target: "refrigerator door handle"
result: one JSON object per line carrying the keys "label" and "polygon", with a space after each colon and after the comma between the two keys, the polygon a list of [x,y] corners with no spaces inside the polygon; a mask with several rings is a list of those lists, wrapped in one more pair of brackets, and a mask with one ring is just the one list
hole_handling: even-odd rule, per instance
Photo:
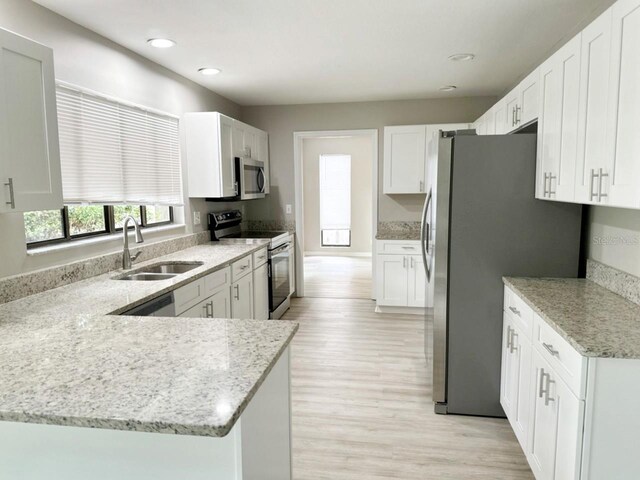
{"label": "refrigerator door handle", "polygon": [[423,210],[421,228],[421,250],[424,268],[427,276],[427,281],[430,282],[431,274],[428,263],[427,257],[430,239],[430,227],[426,220],[427,215],[432,199],[432,191],[430,188]]}

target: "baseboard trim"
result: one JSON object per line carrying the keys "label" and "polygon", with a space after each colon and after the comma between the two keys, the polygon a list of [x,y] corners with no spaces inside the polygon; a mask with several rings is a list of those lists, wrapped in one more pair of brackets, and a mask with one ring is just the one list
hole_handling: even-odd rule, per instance
{"label": "baseboard trim", "polygon": [[381,313],[400,314],[421,315],[425,316],[427,310],[423,307],[412,307],[390,306],[382,306],[376,305],[375,309],[375,313]]}

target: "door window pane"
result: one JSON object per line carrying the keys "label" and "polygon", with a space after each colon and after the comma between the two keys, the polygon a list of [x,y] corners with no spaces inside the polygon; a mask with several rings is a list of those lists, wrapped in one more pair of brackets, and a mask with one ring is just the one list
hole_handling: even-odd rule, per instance
{"label": "door window pane", "polygon": [[74,236],[98,232],[106,232],[105,210],[103,206],[95,205],[90,206],[68,206],[69,231],[71,236]]}
{"label": "door window pane", "polygon": [[61,210],[50,210],[46,211],[37,211],[24,213],[25,231],[27,243],[39,242],[64,238],[64,232],[62,214]]}
{"label": "door window pane", "polygon": [[333,246],[349,247],[351,243],[350,239],[351,233],[351,155],[321,155],[319,160],[319,177],[320,213],[321,245],[326,247]]}
{"label": "door window pane", "polygon": [[170,206],[145,206],[146,214],[146,224],[149,225],[160,223],[169,222],[171,218],[170,215]]}
{"label": "door window pane", "polygon": [[351,245],[351,234],[350,230],[346,229],[336,229],[332,230],[322,230],[322,246],[327,247],[337,246],[348,247]]}
{"label": "door window pane", "polygon": [[124,220],[127,215],[132,215],[140,224],[141,220],[141,211],[140,206],[136,205],[113,205],[114,216],[115,228],[122,229]]}

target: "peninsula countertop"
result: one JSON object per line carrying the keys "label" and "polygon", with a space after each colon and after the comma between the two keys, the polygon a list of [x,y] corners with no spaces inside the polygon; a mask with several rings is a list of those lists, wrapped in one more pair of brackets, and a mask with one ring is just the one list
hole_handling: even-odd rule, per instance
{"label": "peninsula countertop", "polygon": [[203,261],[204,265],[171,279],[151,282],[135,282],[114,280],[122,271],[112,272],[0,305],[0,421],[8,421],[206,436],[223,436],[228,433],[291,340],[298,327],[297,323],[282,321],[119,316],[122,312],[228,265],[236,260],[265,246],[269,241],[256,241],[250,244],[210,243],[186,249],[136,265],[133,270],[145,265],[166,261]]}
{"label": "peninsula countertop", "polygon": [[504,277],[503,282],[516,293],[544,320],[576,349],[583,356],[594,357],[640,359],[640,306],[612,292],[589,280],[582,279],[534,278],[520,278]]}

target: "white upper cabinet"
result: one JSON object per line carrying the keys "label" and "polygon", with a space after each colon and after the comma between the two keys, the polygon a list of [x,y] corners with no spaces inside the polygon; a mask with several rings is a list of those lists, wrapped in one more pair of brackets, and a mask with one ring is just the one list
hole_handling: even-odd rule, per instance
{"label": "white upper cabinet", "polygon": [[538,92],[539,88],[538,81],[539,73],[537,68],[527,76],[521,83],[505,96],[503,100],[505,106],[506,128],[502,133],[507,133],[517,129],[535,120],[538,116]]}
{"label": "white upper cabinet", "polygon": [[0,99],[2,105],[0,115],[0,212],[19,212],[41,210],[61,209],[63,205],[53,59],[53,51],[49,48],[0,28]]}
{"label": "white upper cabinet", "polygon": [[574,198],[575,172],[577,148],[579,92],[580,67],[581,35],[578,35],[564,46],[540,67],[539,88],[538,159],[536,193],[536,198],[566,201],[572,202]]}
{"label": "white upper cabinet", "polygon": [[195,112],[185,114],[182,124],[188,169],[188,196],[194,198],[225,198],[238,196],[238,185],[236,177],[236,157],[255,157],[265,162],[265,184],[266,194],[269,190],[268,163],[268,134],[217,112]]}
{"label": "white upper cabinet", "polygon": [[606,156],[606,132],[611,50],[611,8],[583,30],[582,35],[578,145],[576,173],[575,199],[582,203],[607,203],[606,189],[610,173]]}
{"label": "white upper cabinet", "polygon": [[612,20],[611,29],[611,57],[607,128],[606,157],[611,162],[606,171],[610,175],[602,180],[603,190],[600,195],[608,193],[608,204],[615,206],[640,208],[640,136],[637,129],[640,124],[640,0],[619,0],[611,9]]}
{"label": "white upper cabinet", "polygon": [[384,175],[383,194],[402,194],[423,193],[425,187],[424,178],[425,174],[426,134],[426,125],[413,125],[409,126],[394,126],[384,127]]}

